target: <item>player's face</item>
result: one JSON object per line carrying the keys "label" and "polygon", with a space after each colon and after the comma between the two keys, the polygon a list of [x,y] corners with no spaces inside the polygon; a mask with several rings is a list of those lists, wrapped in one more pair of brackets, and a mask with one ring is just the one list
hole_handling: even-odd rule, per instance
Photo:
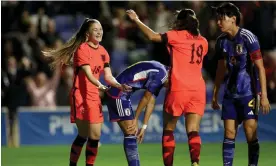
{"label": "player's face", "polygon": [[235,17],[221,16],[222,17],[218,17],[217,20],[217,24],[221,31],[223,32],[227,32],[233,28],[233,25],[235,25]]}
{"label": "player's face", "polygon": [[94,42],[98,43],[102,41],[103,31],[101,24],[98,22],[96,22],[92,24],[91,25],[88,32],[88,41],[90,41],[94,43],[96,43]]}

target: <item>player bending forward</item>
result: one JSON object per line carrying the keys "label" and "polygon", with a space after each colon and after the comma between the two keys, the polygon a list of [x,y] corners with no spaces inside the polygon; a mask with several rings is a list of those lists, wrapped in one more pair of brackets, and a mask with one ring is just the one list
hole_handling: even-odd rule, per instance
{"label": "player bending forward", "polygon": [[[131,66],[126,69],[115,78],[120,83],[125,84],[132,87],[132,92],[122,92],[120,89],[112,87],[106,92],[106,102],[108,109],[109,113],[110,121],[116,121],[124,134],[124,147],[125,153],[129,166],[140,166],[139,156],[138,152],[137,143],[137,136],[139,142],[141,142],[151,114],[154,108],[155,104],[155,99],[158,95],[163,86],[168,83],[167,79],[168,75],[167,72],[167,68],[162,64],[156,61],[141,61]],[[132,108],[131,103],[130,97],[135,91],[141,89],[146,89],[144,95],[140,101],[136,111],[135,116]],[[142,128],[138,134],[136,137],[137,129],[137,124],[139,116],[141,112],[146,106],[144,119]]]}
{"label": "player bending forward", "polygon": [[259,145],[257,135],[257,125],[259,102],[259,95],[261,93],[260,102],[263,113],[266,114],[271,110],[267,96],[265,72],[259,44],[257,37],[249,31],[238,26],[240,21],[240,13],[237,7],[230,3],[223,3],[222,5],[216,8],[217,18],[217,23],[223,33],[222,35],[218,37],[216,45],[216,55],[218,58],[218,65],[213,93],[214,94],[212,104],[213,109],[220,109],[218,102],[218,94],[221,82],[223,81],[226,69],[225,62],[226,62],[228,73],[226,80],[225,92],[222,105],[222,118],[224,121],[224,125],[223,160],[224,166],[232,166],[235,146],[235,138],[237,134],[237,128],[239,124],[243,122],[244,129],[248,145],[248,166],[258,166],[259,150]]}
{"label": "player bending forward", "polygon": [[164,42],[167,46],[171,56],[172,67],[170,71],[170,79],[169,77],[170,86],[166,96],[164,108],[165,109],[163,117],[163,135],[162,140],[164,166],[173,166],[173,158],[175,146],[175,142],[173,132],[175,130],[176,124],[180,116],[184,113],[186,129],[188,136],[188,140],[190,151],[191,162],[193,166],[198,166],[201,146],[201,141],[199,133],[200,120],[204,113],[206,101],[206,89],[204,80],[203,80],[201,71],[203,59],[208,50],[208,42],[204,37],[200,35],[199,28],[199,23],[193,10],[189,9],[182,9],[181,11],[177,11],[177,17],[171,28],[171,30],[162,35],[155,32],[141,22],[136,14],[133,10],[128,10],[127,13],[129,15],[130,19],[134,21],[145,35],[151,40],[157,42]]}

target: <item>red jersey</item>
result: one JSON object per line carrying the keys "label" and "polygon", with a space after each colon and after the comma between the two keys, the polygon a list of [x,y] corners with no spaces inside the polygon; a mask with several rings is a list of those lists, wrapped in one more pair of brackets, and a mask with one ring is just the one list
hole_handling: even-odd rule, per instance
{"label": "red jersey", "polygon": [[171,56],[171,67],[172,67],[170,75],[170,91],[193,90],[191,91],[197,90],[202,91],[200,90],[205,90],[205,83],[202,76],[201,70],[204,56],[208,53],[208,43],[206,39],[202,36],[194,36],[185,30],[178,31],[172,30],[162,34],[162,39],[167,45],[167,47]]}
{"label": "red jersey", "polygon": [[109,55],[108,53],[103,46],[99,45],[99,47],[97,48],[93,48],[86,43],[84,43],[80,45],[80,46],[76,51],[74,55],[74,79],[73,88],[76,88],[80,90],[81,94],[85,94],[86,95],[81,97],[88,99],[94,100],[99,98],[99,92],[97,87],[89,81],[89,80],[86,76],[84,71],[79,68],[84,65],[89,65],[91,69],[91,71],[94,77],[99,80],[100,76],[100,75],[103,71],[104,67],[104,65],[110,61]]}

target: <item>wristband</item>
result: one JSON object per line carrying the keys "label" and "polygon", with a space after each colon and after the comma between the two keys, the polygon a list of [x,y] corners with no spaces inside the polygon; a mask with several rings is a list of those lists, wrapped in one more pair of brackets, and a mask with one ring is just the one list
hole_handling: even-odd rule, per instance
{"label": "wristband", "polygon": [[141,127],[144,129],[148,128],[147,127],[147,125],[145,124]]}

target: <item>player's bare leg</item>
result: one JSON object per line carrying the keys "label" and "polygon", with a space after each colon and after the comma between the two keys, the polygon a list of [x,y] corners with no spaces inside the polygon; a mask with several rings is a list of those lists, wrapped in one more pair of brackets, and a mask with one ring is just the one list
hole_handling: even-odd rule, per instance
{"label": "player's bare leg", "polygon": [[256,119],[248,119],[243,122],[244,130],[246,137],[248,145],[248,165],[252,166],[256,166],[258,165],[259,153],[260,147],[257,136],[257,123],[258,123]]}
{"label": "player's bare leg", "polygon": [[86,157],[86,166],[93,166],[95,162],[97,156],[98,150],[98,146],[101,134],[102,123],[89,123],[88,126],[88,139],[86,147],[86,153],[85,151]]}
{"label": "player's bare leg", "polygon": [[193,166],[197,166],[199,164],[201,145],[201,139],[199,135],[199,130],[200,126],[201,116],[197,114],[193,113],[189,113],[185,115],[185,122],[186,130],[188,137],[188,141],[190,153],[191,162]]}
{"label": "player's bare leg", "polygon": [[134,121],[135,120],[125,120],[123,121],[119,121],[118,124],[123,132],[124,134],[124,149],[126,157],[128,162],[128,166],[140,166],[139,156],[138,152],[137,139],[135,131],[129,131],[128,128],[133,125]]}
{"label": "player's bare leg", "polygon": [[235,148],[235,139],[237,134],[238,122],[236,120],[228,119],[229,120],[224,120],[224,133],[223,150],[223,162],[224,166],[231,166],[233,165],[233,161]]}
{"label": "player's bare leg", "polygon": [[175,146],[174,134],[173,133],[176,127],[177,122],[179,118],[180,117],[175,117],[169,114],[165,111],[163,111],[163,129],[162,142],[162,146],[163,160],[164,166],[171,166],[173,165],[173,161]]}
{"label": "player's bare leg", "polygon": [[88,123],[85,121],[83,121],[76,119],[76,123],[78,130],[78,135],[75,139],[71,146],[70,157],[70,166],[76,166],[80,155],[82,150],[83,145],[84,145],[87,140],[88,134]]}

